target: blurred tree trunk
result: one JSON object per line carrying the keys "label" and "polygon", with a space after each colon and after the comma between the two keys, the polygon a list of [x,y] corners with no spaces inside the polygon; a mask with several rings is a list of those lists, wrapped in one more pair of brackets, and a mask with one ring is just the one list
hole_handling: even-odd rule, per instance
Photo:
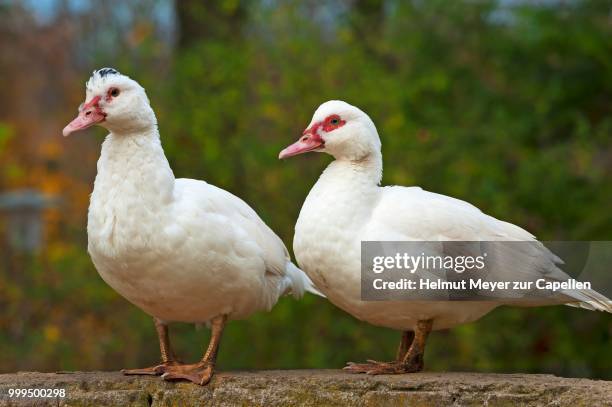
{"label": "blurred tree trunk", "polygon": [[353,31],[359,43],[361,43],[370,51],[376,50],[378,41],[381,39],[384,23],[384,12],[385,0],[355,0],[353,4],[351,16],[350,20]]}
{"label": "blurred tree trunk", "polygon": [[[244,152],[240,140],[235,136],[239,133],[240,111],[240,104],[245,104],[247,96],[248,59],[243,57],[247,52],[248,44],[243,31],[248,21],[247,1],[238,0],[219,0],[211,1],[189,0],[179,0],[175,4],[178,21],[178,52],[185,54],[197,53],[199,57],[216,64],[208,68],[210,72],[216,71],[222,80],[217,84],[216,93],[208,102],[200,102],[203,109],[207,103],[217,104],[215,98],[225,98],[236,88],[244,97],[236,99],[234,109],[219,111],[219,117],[222,121],[221,128],[207,134],[208,141],[204,141],[204,149],[208,147],[206,143],[215,138],[217,145],[223,145],[223,157],[237,157],[227,162],[224,166],[213,165],[218,168],[207,168],[207,173],[213,177],[217,174],[221,178],[229,173],[230,180],[224,182],[221,186],[243,196],[249,185],[243,161],[240,157]],[[222,48],[228,54],[224,61],[219,60],[219,52]],[[207,108],[214,111],[214,106]]]}
{"label": "blurred tree trunk", "polygon": [[180,48],[185,48],[202,39],[210,39],[239,40],[241,36],[242,30],[247,16],[245,3],[240,1],[210,1],[188,0],[181,0],[176,2],[176,8],[179,25],[179,37],[178,44]]}
{"label": "blurred tree trunk", "polygon": [[353,3],[350,16],[350,23],[354,34],[358,44],[360,44],[368,54],[378,59],[388,68],[393,69],[396,65],[396,60],[393,54],[386,52],[384,47],[385,41],[384,34],[386,21],[385,0],[355,0]]}
{"label": "blurred tree trunk", "polygon": [[362,40],[375,36],[380,33],[384,21],[384,10],[385,0],[356,0],[353,4],[353,10],[352,23],[354,30]]}

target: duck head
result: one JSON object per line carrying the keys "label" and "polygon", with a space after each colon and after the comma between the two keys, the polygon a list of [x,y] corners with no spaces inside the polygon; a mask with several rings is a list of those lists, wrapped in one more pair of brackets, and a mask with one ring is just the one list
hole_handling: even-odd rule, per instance
{"label": "duck head", "polygon": [[340,160],[360,161],[373,153],[380,153],[381,144],[376,127],[368,115],[358,108],[343,101],[333,100],[324,103],[317,108],[310,123],[298,141],[289,146],[280,152],[279,158],[282,159],[313,151],[327,153]]}
{"label": "duck head", "polygon": [[156,119],[150,104],[144,88],[135,81],[112,68],[103,68],[95,71],[86,83],[86,95],[85,102],[80,105],[78,116],[63,129],[63,135],[67,136],[75,132],[97,125],[104,127],[115,134],[126,134],[144,131],[156,125]]}

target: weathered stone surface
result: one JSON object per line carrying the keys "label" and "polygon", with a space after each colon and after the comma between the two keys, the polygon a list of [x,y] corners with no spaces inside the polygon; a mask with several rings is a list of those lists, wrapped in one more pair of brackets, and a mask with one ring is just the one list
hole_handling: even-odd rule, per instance
{"label": "weathered stone surface", "polygon": [[[550,375],[454,373],[424,373],[394,376],[376,376],[354,375],[335,370],[298,370],[290,371],[220,372],[206,388],[187,383],[166,383],[158,377],[127,377],[115,372],[33,373],[0,374],[0,406],[198,406],[204,405],[223,406],[397,406],[401,405],[422,406],[474,406],[478,405],[499,406],[612,406],[612,382],[581,379],[560,378]],[[8,398],[9,388],[62,388],[66,390],[66,398],[35,399]]]}

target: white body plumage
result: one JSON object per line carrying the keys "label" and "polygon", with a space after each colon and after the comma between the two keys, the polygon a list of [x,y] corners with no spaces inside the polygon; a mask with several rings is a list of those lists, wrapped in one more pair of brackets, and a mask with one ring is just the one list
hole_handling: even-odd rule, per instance
{"label": "white body plumage", "polygon": [[[433,319],[433,329],[443,329],[476,320],[503,303],[478,301],[467,302],[409,301],[361,301],[361,241],[530,241],[537,244],[531,248],[536,251],[525,254],[529,261],[522,263],[520,259],[510,262],[515,268],[500,268],[500,272],[510,275],[521,273],[543,273],[551,279],[567,277],[556,266],[560,260],[543,246],[538,244],[531,234],[517,226],[491,217],[469,203],[450,197],[425,191],[418,187],[379,186],[382,175],[382,158],[378,134],[373,123],[367,115],[355,107],[340,101],[329,101],[319,107],[303,137],[293,145],[281,152],[281,158],[312,150],[328,152],[336,158],[325,170],[310,192],[302,207],[295,229],[293,249],[298,263],[330,301],[352,315],[371,324],[402,330],[413,330],[417,321]],[[585,308],[612,311],[611,301],[591,290],[565,290],[559,302],[572,302]]]}
{"label": "white body plumage", "polygon": [[291,292],[298,297],[306,290],[316,292],[307,276],[290,262],[288,253],[283,243],[246,203],[228,192],[202,181],[175,178],[161,146],[155,117],[143,89],[134,81],[123,75],[99,76],[95,74],[87,85],[87,101],[116,82],[122,88],[122,99],[117,98],[124,106],[100,106],[109,114],[103,124],[111,131],[103,144],[88,215],[88,250],[99,274],[116,291],[149,314],[165,321],[206,322],[224,313],[231,319],[244,318],[259,310],[269,310],[281,295]]}

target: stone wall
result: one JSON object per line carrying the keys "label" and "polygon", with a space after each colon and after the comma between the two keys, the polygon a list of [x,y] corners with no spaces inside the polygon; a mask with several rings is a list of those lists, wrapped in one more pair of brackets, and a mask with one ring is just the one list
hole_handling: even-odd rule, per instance
{"label": "stone wall", "polygon": [[[199,406],[204,405],[227,406],[319,406],[397,406],[402,405],[435,406],[469,406],[473,405],[504,406],[612,406],[612,381],[561,378],[550,375],[455,373],[423,373],[395,376],[377,376],[353,375],[335,370],[297,370],[287,371],[220,372],[207,387],[202,387],[187,383],[166,383],[158,377],[127,377],[115,372],[28,373],[0,374],[0,406]],[[34,399],[8,398],[8,388],[66,389],[66,398]]]}

